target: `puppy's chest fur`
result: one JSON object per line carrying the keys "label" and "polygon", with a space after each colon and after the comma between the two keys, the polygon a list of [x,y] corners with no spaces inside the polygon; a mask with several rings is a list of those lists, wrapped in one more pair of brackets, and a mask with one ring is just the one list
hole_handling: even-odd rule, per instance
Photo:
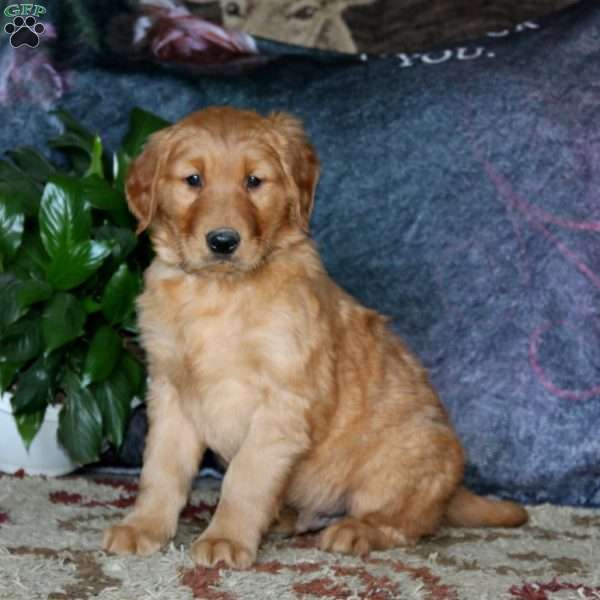
{"label": "puppy's chest fur", "polygon": [[276,395],[281,382],[288,381],[290,373],[294,373],[303,354],[301,336],[303,315],[301,310],[292,316],[293,307],[262,294],[257,294],[251,285],[227,289],[224,282],[185,275],[172,275],[158,271],[148,275],[146,290],[140,299],[140,323],[144,345],[149,353],[152,373],[165,377],[176,387],[185,411],[193,418],[208,446],[229,461],[235,455],[245,436],[253,414],[260,405]]}

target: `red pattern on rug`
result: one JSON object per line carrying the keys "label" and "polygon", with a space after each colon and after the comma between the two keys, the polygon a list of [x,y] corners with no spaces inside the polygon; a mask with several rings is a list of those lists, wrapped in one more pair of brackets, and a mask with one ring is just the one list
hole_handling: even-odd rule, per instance
{"label": "red pattern on rug", "polygon": [[286,564],[276,560],[254,565],[253,570],[260,573],[277,574],[284,570],[290,570],[299,573],[309,573],[318,571],[321,569],[321,565],[314,563],[300,562],[292,564]]}
{"label": "red pattern on rug", "polygon": [[225,591],[220,591],[215,589],[221,582],[221,569],[217,567],[213,568],[197,567],[196,568],[187,570],[182,573],[182,583],[191,588],[194,598],[198,598],[204,600],[236,600],[235,596]]}
{"label": "red pattern on rug", "polygon": [[108,486],[114,488],[123,489],[131,493],[137,493],[139,490],[139,486],[137,482],[130,481],[118,479],[112,479],[104,477],[105,478],[94,478],[94,482],[100,485]]}
{"label": "red pattern on rug", "polygon": [[[402,589],[398,583],[393,581],[386,575],[376,575],[369,571],[369,566],[386,566],[398,573],[406,573],[413,579],[422,582],[426,600],[459,600],[457,592],[448,586],[440,584],[440,578],[432,574],[428,568],[424,567],[417,568],[408,566],[402,561],[367,557],[363,559],[364,566],[349,566],[334,564],[328,566],[336,578],[358,578],[362,584],[360,597],[371,600],[393,600],[401,596]],[[199,566],[182,572],[182,583],[190,587],[195,597],[210,600],[236,600],[231,594],[213,589],[221,583],[222,574],[230,569],[222,563],[211,569]],[[294,583],[291,588],[298,596],[311,595],[323,598],[344,599],[352,595],[352,591],[342,581],[338,581],[328,576],[321,576],[311,580]],[[303,574],[320,572],[325,566],[325,561],[315,563],[301,562],[290,564],[275,560],[254,565],[251,571],[276,575],[285,570]]]}
{"label": "red pattern on rug", "polygon": [[[352,595],[351,590],[342,584],[338,584],[329,577],[322,577],[303,583],[294,583],[292,588],[297,594],[304,595],[311,595],[322,598],[346,599]],[[364,598],[373,598],[370,596],[361,596]],[[386,597],[381,600],[389,600]]]}
{"label": "red pattern on rug", "polygon": [[[49,493],[49,501],[54,504],[77,505],[86,508],[90,508],[99,507],[125,509],[134,505],[139,488],[137,484],[115,480],[105,479],[95,479],[96,483],[119,489],[123,489],[126,493],[122,494],[118,499],[107,501],[100,501],[87,498],[78,493],[72,493],[62,490],[56,491]],[[210,517],[216,509],[216,505],[210,504],[204,502],[200,502],[196,504],[188,503],[184,508],[180,516],[184,519],[190,520]]]}
{"label": "red pattern on rug", "polygon": [[49,501],[55,504],[76,505],[89,508],[100,507],[127,508],[133,506],[137,495],[127,496],[122,496],[115,500],[107,501],[85,500],[83,496],[77,493],[69,493],[65,491],[57,491],[49,494]]}
{"label": "red pattern on rug", "polygon": [[424,588],[427,592],[427,600],[459,600],[455,591],[448,586],[440,584],[441,578],[434,575],[428,567],[412,567],[401,561],[386,559],[366,558],[363,562],[373,565],[383,564],[391,566],[394,571],[398,573],[407,573],[413,579],[418,580],[423,583]]}
{"label": "red pattern on rug", "polygon": [[562,582],[555,578],[547,583],[527,583],[522,586],[512,586],[509,590],[512,596],[524,600],[551,600],[551,597],[547,595],[547,592],[556,592],[568,590],[576,592],[578,598],[590,598],[596,600],[600,597],[600,587],[590,587],[583,584],[577,584]]}

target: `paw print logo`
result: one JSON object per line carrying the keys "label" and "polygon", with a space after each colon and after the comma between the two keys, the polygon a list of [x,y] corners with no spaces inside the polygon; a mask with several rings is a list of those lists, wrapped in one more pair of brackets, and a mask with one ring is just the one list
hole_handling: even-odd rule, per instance
{"label": "paw print logo", "polygon": [[28,16],[25,20],[22,16],[18,16],[13,19],[12,23],[7,23],[4,28],[5,32],[10,35],[10,43],[15,48],[25,45],[34,48],[38,46],[39,42],[39,37],[44,33],[45,29],[44,25],[38,21],[34,16]]}

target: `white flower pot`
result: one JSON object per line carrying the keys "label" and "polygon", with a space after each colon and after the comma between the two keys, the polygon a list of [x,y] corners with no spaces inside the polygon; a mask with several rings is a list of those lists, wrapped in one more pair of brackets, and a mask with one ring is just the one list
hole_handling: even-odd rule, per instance
{"label": "white flower pot", "polygon": [[42,426],[32,442],[28,452],[21,438],[14,419],[10,402],[11,394],[5,393],[0,396],[0,471],[12,474],[22,469],[29,475],[61,476],[73,471],[80,466],[72,461],[64,449],[59,444],[57,436],[59,407],[48,406]]}

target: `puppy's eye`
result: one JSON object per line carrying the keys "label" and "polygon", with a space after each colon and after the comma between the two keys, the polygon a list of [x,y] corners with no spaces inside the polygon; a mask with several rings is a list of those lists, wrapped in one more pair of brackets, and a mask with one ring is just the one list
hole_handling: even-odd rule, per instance
{"label": "puppy's eye", "polygon": [[246,185],[247,189],[255,189],[259,187],[261,185],[262,181],[261,179],[253,175],[251,175],[247,177],[246,181]]}
{"label": "puppy's eye", "polygon": [[189,186],[194,187],[198,187],[202,186],[202,181],[201,177],[197,174],[193,174],[187,177],[186,176],[186,181]]}

